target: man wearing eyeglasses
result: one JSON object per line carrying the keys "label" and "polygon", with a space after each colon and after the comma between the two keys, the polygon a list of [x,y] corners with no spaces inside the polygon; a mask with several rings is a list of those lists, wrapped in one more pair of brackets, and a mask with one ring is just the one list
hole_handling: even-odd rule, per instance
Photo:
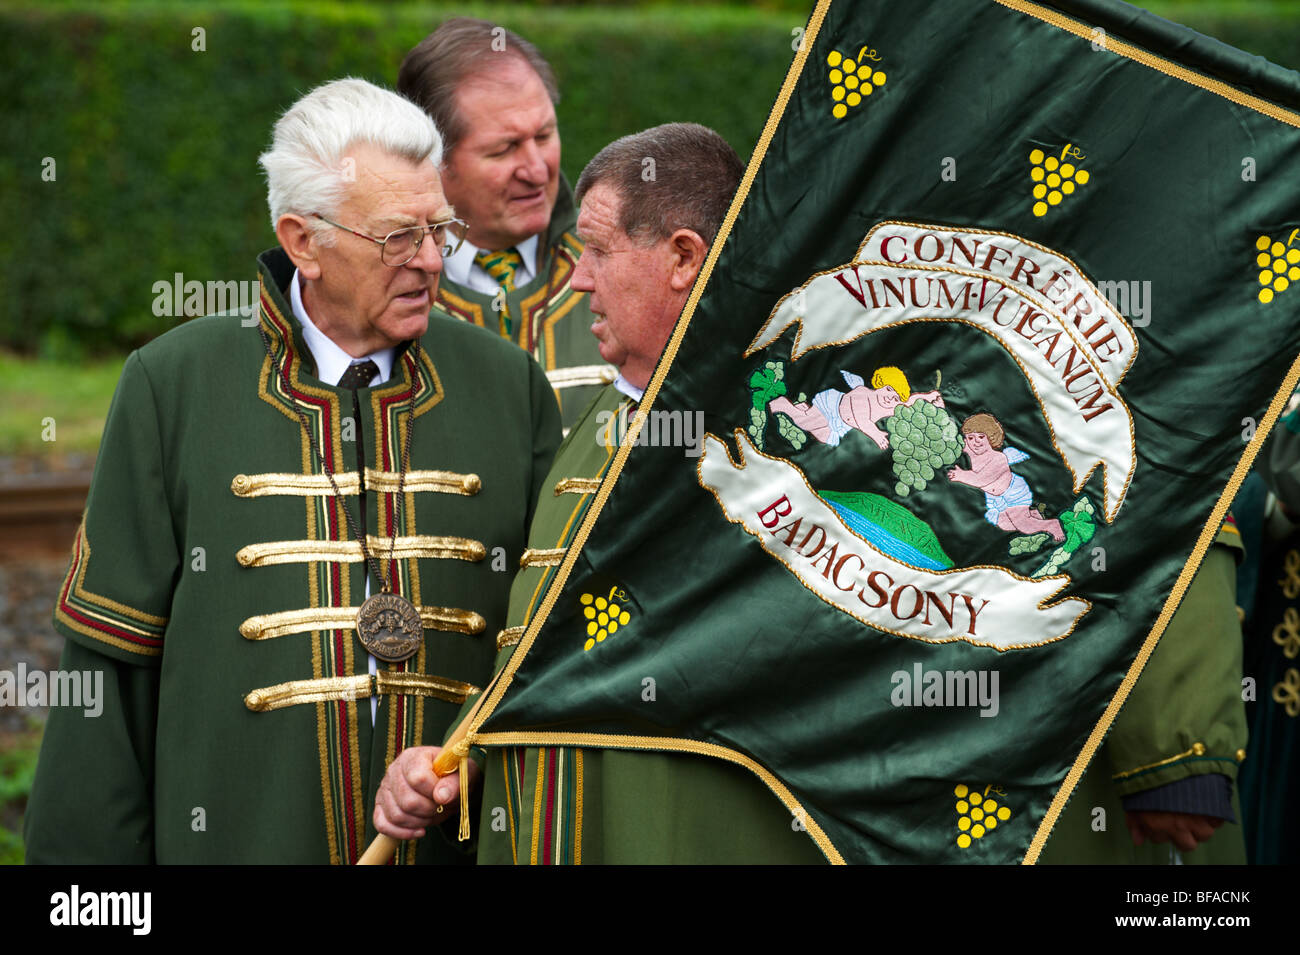
{"label": "man wearing eyeglasses", "polygon": [[430,114],[446,139],[443,183],[448,199],[469,224],[464,245],[447,259],[435,307],[443,312],[497,332],[535,355],[556,391],[566,433],[604,385],[614,380],[616,369],[601,356],[590,332],[594,319],[586,294],[570,284],[583,245],[575,234],[576,207],[571,189],[560,172],[561,143],[554,110],[560,95],[551,67],[532,44],[510,31],[484,20],[456,18],[446,21],[408,53],[400,68],[397,89]]}
{"label": "man wearing eyeglasses", "polygon": [[[50,717],[25,823],[27,859],[34,862],[343,863],[354,861],[370,837],[371,802],[387,765],[407,746],[441,742],[460,705],[489,678],[511,583],[541,483],[560,438],[559,409],[536,360],[485,330],[429,311],[458,222],[441,189],[441,138],[427,114],[397,94],[352,79],[326,84],[303,97],[277,122],[271,148],[261,157],[278,248],[260,256],[261,298],[257,315],[208,316],[173,330],[128,357],[108,418],[85,515],[54,621],[68,639],[61,668],[103,683],[97,710],[56,708]],[[399,861],[469,862],[455,843],[438,836],[405,847]]]}

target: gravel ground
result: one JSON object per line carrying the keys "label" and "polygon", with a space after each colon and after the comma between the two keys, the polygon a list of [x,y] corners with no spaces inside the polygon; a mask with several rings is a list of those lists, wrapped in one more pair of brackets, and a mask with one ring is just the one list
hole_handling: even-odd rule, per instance
{"label": "gravel ground", "polygon": [[[66,556],[33,559],[22,563],[14,562],[0,563],[0,670],[15,672],[20,662],[25,663],[28,672],[35,670],[49,671],[57,667],[65,639],[55,631],[51,621],[54,604],[69,562]],[[47,711],[46,707],[27,708],[5,705],[0,707],[0,738],[25,729],[32,717],[43,721]]]}
{"label": "gravel ground", "polygon": [[43,455],[16,455],[0,454],[0,483],[9,482],[20,483],[36,476],[93,470],[96,455],[84,453],[59,453],[51,452]]}

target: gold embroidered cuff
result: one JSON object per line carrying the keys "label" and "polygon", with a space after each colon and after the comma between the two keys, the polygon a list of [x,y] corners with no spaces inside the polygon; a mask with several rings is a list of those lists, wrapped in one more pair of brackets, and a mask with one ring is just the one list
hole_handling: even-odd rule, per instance
{"label": "gold embroidered cuff", "polygon": [[[241,566],[250,567],[319,561],[334,562],[361,562],[363,558],[361,547],[357,541],[297,540],[293,541],[273,541],[247,545],[237,552],[236,557]],[[416,558],[459,559],[473,562],[480,561],[486,556],[486,548],[481,542],[464,538],[420,535],[397,537],[392,556],[396,559]],[[387,556],[392,539],[367,535],[367,544],[373,554]]]}
{"label": "gold embroidered cuff", "polygon": [[528,548],[520,558],[520,567],[549,566],[557,566],[563,558],[566,548],[536,549]]}
{"label": "gold embroidered cuff", "polygon": [[525,626],[517,626],[504,629],[499,632],[496,641],[496,646],[498,651],[506,647],[517,645],[519,643],[526,628]]}
{"label": "gold embroidered cuff", "polygon": [[480,688],[467,683],[429,675],[381,671],[375,674],[292,681],[250,691],[245,698],[246,708],[259,712],[269,711],[303,703],[363,699],[375,694],[428,696],[459,704],[464,703],[468,698],[481,692]]}
{"label": "gold embroidered cuff", "polygon": [[[91,549],[86,528],[86,517],[84,512],[73,548],[73,560],[64,583],[71,582],[70,595],[78,601],[122,616],[147,628],[143,630],[128,626],[133,631],[149,636],[161,636],[168,622],[169,617],[153,615],[107,597],[90,592],[85,586],[85,578],[91,555]],[[124,621],[115,621],[121,626]]]}
{"label": "gold embroidered cuff", "polygon": [[555,486],[554,492],[555,496],[566,493],[585,494],[595,493],[599,486],[600,478],[591,478],[571,477],[560,480]]}
{"label": "gold embroidered cuff", "polygon": [[611,365],[598,364],[598,365],[577,366],[565,368],[552,369],[545,372],[549,384],[555,389],[588,385],[605,385],[613,382],[617,376],[617,370]]}
{"label": "gold embroidered cuff", "polygon": [[[254,616],[247,619],[240,625],[240,634],[250,640],[264,640],[296,633],[337,629],[355,629],[358,607],[339,607],[335,608],[309,608]],[[480,634],[486,627],[486,620],[478,613],[461,609],[423,606],[417,608],[424,628],[469,634]]]}

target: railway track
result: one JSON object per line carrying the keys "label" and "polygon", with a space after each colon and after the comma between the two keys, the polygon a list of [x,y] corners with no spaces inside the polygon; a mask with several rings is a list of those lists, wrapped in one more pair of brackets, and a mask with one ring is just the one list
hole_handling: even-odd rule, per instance
{"label": "railway track", "polygon": [[0,561],[14,561],[36,556],[43,557],[65,555],[69,552],[83,513],[91,476],[90,470],[26,476],[0,481]]}

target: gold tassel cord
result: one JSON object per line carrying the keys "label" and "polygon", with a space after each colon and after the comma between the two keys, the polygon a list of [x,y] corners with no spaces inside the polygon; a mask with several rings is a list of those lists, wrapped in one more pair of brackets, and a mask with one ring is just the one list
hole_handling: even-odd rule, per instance
{"label": "gold tassel cord", "polygon": [[460,801],[460,813],[458,835],[458,840],[462,842],[469,841],[471,834],[469,815],[468,796],[469,789],[468,770],[468,764],[469,760],[467,755],[462,755],[458,764],[459,783],[461,796]]}
{"label": "gold tassel cord", "polygon": [[1199,741],[1194,743],[1191,749],[1159,761],[1116,773],[1111,776],[1112,780],[1118,781],[1142,772],[1170,764],[1194,756],[1203,756],[1207,752],[1205,745]]}

